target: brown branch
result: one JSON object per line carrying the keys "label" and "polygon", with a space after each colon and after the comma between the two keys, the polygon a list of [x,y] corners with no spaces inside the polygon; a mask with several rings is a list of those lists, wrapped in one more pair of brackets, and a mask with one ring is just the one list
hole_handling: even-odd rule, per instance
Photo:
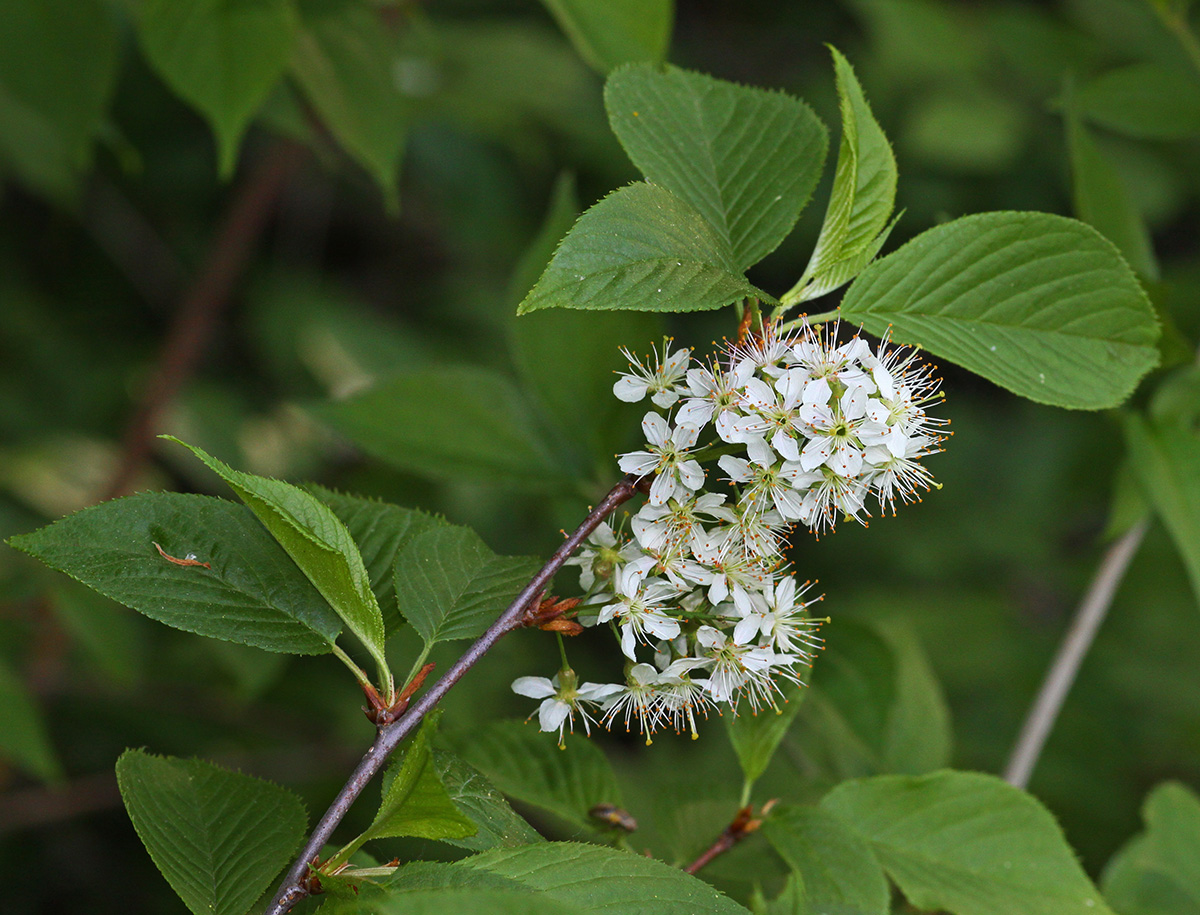
{"label": "brown branch", "polygon": [[718,856],[730,850],[737,844],[761,828],[764,817],[777,802],[771,800],[765,804],[756,816],[752,806],[748,805],[739,810],[732,821],[709,847],[694,861],[683,870],[687,873],[694,875]]}
{"label": "brown branch", "polygon": [[321,819],[286,875],[266,910],[266,915],[283,915],[311,892],[308,882],[310,866],[366,785],[383,766],[402,740],[417,727],[423,718],[458,681],[504,635],[526,624],[528,610],[535,606],[551,578],[578,547],[612,511],[639,491],[638,479],[630,474],[614,487],[558,549],[491,626],[411,708],[393,723],[380,729],[375,740]]}
{"label": "brown branch", "polygon": [[226,306],[281,191],[303,161],[303,149],[294,142],[279,140],[258,162],[236,192],[196,280],[181,301],[159,355],[154,373],[124,434],[121,461],[104,498],[112,498],[126,492],[149,455],[153,435],[162,416],[197,365],[212,336],[218,316]]}

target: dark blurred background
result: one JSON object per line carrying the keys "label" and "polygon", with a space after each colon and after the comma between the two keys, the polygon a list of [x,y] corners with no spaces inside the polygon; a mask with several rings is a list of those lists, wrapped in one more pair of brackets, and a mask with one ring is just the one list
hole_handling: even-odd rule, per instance
{"label": "dark blurred background", "polygon": [[[618,471],[598,463],[566,490],[420,472],[401,454],[369,458],[321,421],[322,404],[360,392],[398,372],[439,364],[479,365],[514,377],[514,309],[551,249],[534,243],[558,180],[569,172],[581,207],[637,176],[604,121],[601,83],[535,1],[383,4],[396,34],[396,75],[415,96],[394,210],[372,177],[340,152],[288,82],[272,95],[246,138],[234,176],[221,181],[211,131],[142,58],[124,2],[94,3],[114,39],[103,111],[82,137],[31,151],[31,128],[0,101],[0,536],[24,532],[120,491],[160,488],[228,494],[179,448],[140,448],[147,432],[171,432],[246,470],[382,497],[473,525],[498,552],[548,554]],[[1095,80],[1123,65],[1200,66],[1150,2],[1093,0],[1047,3],[893,0],[793,3],[678,0],[670,62],[721,78],[795,93],[810,103],[832,131],[825,177],[792,235],[750,276],[757,285],[780,294],[801,274],[822,219],[839,132],[829,42],[851,60],[899,159],[898,224],[887,250],[938,222],[987,209],[1032,209],[1072,215],[1076,205],[1062,107],[1070,84],[1096,142],[1153,242],[1153,257],[1140,266],[1173,345],[1186,351],[1200,337],[1200,127],[1148,131],[1107,109]],[[295,786],[321,811],[371,735],[352,681],[328,658],[287,658],[167,630],[0,546],[0,877],[6,913],[180,911],[137,840],[116,794],[112,763],[126,746],[209,758]],[[1046,666],[1115,525],[1138,506],[1122,476],[1117,417],[1037,407],[949,366],[943,373],[954,438],[928,464],[943,488],[864,529],[847,525],[821,540],[797,533],[790,555],[802,577],[819,577],[831,654],[855,621],[898,620],[918,638],[952,711],[955,767],[1000,772]],[[1135,830],[1145,791],[1168,776],[1200,785],[1200,614],[1170,540],[1153,527],[1085,664],[1030,787],[1056,815],[1093,875]],[[625,778],[626,804],[645,826],[634,840],[670,860],[720,829],[741,779],[718,720],[696,742],[664,736],[649,747],[613,736],[605,743]],[[558,661],[550,639],[525,632],[504,643],[447,699],[443,730],[467,735],[473,725],[531,711],[507,686],[516,675],[551,675]],[[789,743],[755,795],[814,799],[834,780],[879,770],[876,762],[811,751],[800,737],[831,741],[812,720]],[[736,329],[730,312],[674,316],[663,327],[699,349]],[[569,378],[573,354],[549,333],[522,359]],[[712,867],[713,878],[735,888],[765,846],[750,844]],[[616,665],[607,645],[573,647],[585,675],[616,678]],[[634,443],[638,411],[606,411],[604,441]],[[0,88],[19,86],[30,65],[0,39]],[[72,64],[47,64],[47,97],[71,96]],[[645,352],[658,327],[631,316],[626,345]],[[854,725],[853,691],[841,690],[842,714]],[[3,0],[0,18],[17,15],[23,0]]]}

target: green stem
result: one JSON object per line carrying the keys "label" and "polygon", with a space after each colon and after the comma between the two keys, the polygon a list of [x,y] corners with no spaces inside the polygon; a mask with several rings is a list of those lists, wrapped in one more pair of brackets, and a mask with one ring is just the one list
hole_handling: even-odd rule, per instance
{"label": "green stem", "polygon": [[332,652],[351,672],[360,685],[365,687],[372,686],[369,676],[360,668],[353,661],[335,642],[331,647]]}
{"label": "green stem", "polygon": [[747,778],[744,781],[739,807],[743,808],[749,805],[754,782],[754,781]]}
{"label": "green stem", "polygon": [[565,644],[561,633],[556,632],[555,634],[557,639],[562,665],[562,670],[570,670],[571,668],[565,649]]}
{"label": "green stem", "polygon": [[431,644],[425,644],[422,650],[414,662],[407,676],[404,681],[405,685],[411,683],[413,679],[424,665],[427,659],[431,649]]}
{"label": "green stem", "polygon": [[776,330],[781,334],[806,324],[812,326],[840,318],[840,309],[835,309],[830,311],[814,314],[816,315],[806,315],[781,325]]}

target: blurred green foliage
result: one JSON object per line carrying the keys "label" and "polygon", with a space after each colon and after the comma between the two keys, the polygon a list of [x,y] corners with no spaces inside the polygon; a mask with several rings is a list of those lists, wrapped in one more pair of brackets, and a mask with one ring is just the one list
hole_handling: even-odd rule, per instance
{"label": "blurred green foliage", "polygon": [[[157,425],[239,468],[387,498],[474,527],[497,553],[546,555],[617,474],[600,456],[631,445],[638,416],[607,395],[618,344],[648,348],[660,326],[643,315],[513,314],[577,207],[561,177],[568,172],[583,206],[636,176],[605,123],[599,73],[611,63],[605,44],[576,49],[568,37],[587,4],[457,0],[443,4],[316,2],[259,4],[297,32],[283,52],[264,17],[243,24],[268,36],[251,70],[226,60],[237,80],[214,87],[164,64],[157,35],[172,2],[0,0],[0,538],[22,533],[102,499],[123,458],[122,436],[153,375],[162,344],[249,175],[288,142],[308,150],[282,188],[202,358]],[[802,4],[679,2],[669,58],[679,65],[800,96],[831,126],[839,122],[825,41],[851,59],[899,161],[898,223],[888,249],[935,223],[985,209],[1030,209],[1078,215],[1109,235],[1143,276],[1167,328],[1164,363],[1191,358],[1200,327],[1200,52],[1186,30],[1187,5],[1126,0],[987,1],[853,0]],[[1122,424],[1113,414],[1067,413],[1021,401],[975,377],[950,369],[944,383],[955,436],[929,466],[945,487],[900,514],[818,540],[798,534],[790,553],[800,574],[821,579],[830,649],[817,663],[813,691],[755,793],[813,800],[842,777],[934,768],[948,751],[955,767],[999,772],[1062,631],[1102,552],[1110,511],[1126,525],[1147,509],[1121,486]],[[353,684],[329,659],[287,658],[169,630],[92,594],[9,549],[0,547],[0,878],[8,913],[178,911],[118,805],[112,764],[127,746],[211,759],[299,787],[313,811],[323,809],[371,734]],[[1076,684],[1032,782],[1093,875],[1140,826],[1139,809],[1150,787],[1169,777],[1200,786],[1200,617],[1185,567],[1164,528],[1152,526]],[[329,399],[368,398],[400,370],[460,373],[488,373],[462,388],[502,399],[544,442],[537,485],[491,468],[406,462],[401,450],[419,412],[396,416],[396,437],[363,456],[320,420]],[[669,860],[693,858],[728,821],[728,786],[742,781],[723,729],[709,726],[695,742],[663,736],[649,749],[615,734],[605,740],[640,828],[632,842]],[[449,742],[486,723],[529,711],[507,684],[557,664],[545,638],[521,632],[500,644],[443,703]],[[813,205],[784,243],[749,275],[758,286],[785,289],[802,273],[821,221]],[[133,486],[224,494],[215,474],[159,444]],[[711,880],[744,895],[752,879],[782,877],[783,863],[754,839],[711,865]],[[670,317],[668,331],[700,349],[733,330],[725,313]],[[373,93],[390,115],[382,122],[357,121],[339,92]],[[927,748],[902,743],[895,717],[936,722]],[[939,697],[915,643],[921,645],[950,708],[951,750]],[[883,695],[890,720],[872,720],[860,697]],[[582,680],[602,662],[575,648]],[[531,817],[566,838],[580,827]],[[454,653],[442,644],[431,655],[443,669]],[[370,813],[356,809],[349,826],[365,829]],[[814,198],[828,197],[829,166]],[[651,59],[663,42],[643,35]]]}

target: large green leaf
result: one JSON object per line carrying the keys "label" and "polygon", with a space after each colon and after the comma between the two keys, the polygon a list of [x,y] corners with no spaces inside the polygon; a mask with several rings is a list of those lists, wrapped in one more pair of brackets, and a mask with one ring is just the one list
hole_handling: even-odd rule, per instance
{"label": "large green leaf", "polygon": [[302,841],[307,818],[302,802],[294,793],[262,780],[232,772],[203,761],[156,757],[139,750],[127,750],[116,763],[117,779],[125,806],[138,834],[163,876],[195,915],[245,915]]}
{"label": "large green leaf", "polygon": [[[219,498],[172,493],[145,493],[108,502],[79,512],[32,533],[12,538],[10,544],[128,607],[175,628],[279,652],[315,654],[327,651],[342,627],[339,618],[285,552],[247,509]],[[156,543],[169,555],[181,560],[191,555],[211,567],[173,564],[158,553]]]}
{"label": "large green leaf", "polygon": [[1099,124],[1137,137],[1149,139],[1172,139],[1200,135],[1200,80],[1191,68],[1177,68],[1151,62],[1140,62],[1108,71],[1084,86],[1079,93],[1079,104],[1084,114]]}
{"label": "large green leaf", "polygon": [[819,808],[783,807],[774,810],[764,824],[764,835],[792,870],[800,874],[807,911],[843,915],[888,915],[890,908],[890,892],[884,872],[870,847],[832,814]]}
{"label": "large green leaf", "polygon": [[147,59],[167,84],[208,119],[216,133],[221,174],[232,174],[243,132],[285,70],[295,38],[296,14],[289,0],[143,0],[138,20],[139,38]]}
{"label": "large green leaf", "polygon": [[583,59],[600,72],[606,72],[623,63],[639,61],[658,62],[664,58],[669,43],[673,17],[674,0],[542,0]]}
{"label": "large green leaf", "polygon": [[590,845],[553,842],[511,849],[498,848],[464,860],[459,866],[487,871],[540,891],[555,901],[588,912],[636,915],[745,915],[746,910],[702,881],[666,864],[641,855]]}
{"label": "large green leaf", "polygon": [[309,409],[319,418],[376,457],[399,468],[440,479],[466,479],[499,482],[528,488],[545,489],[562,488],[568,484],[567,474],[553,461],[553,450],[529,419],[530,409],[524,397],[506,377],[487,370],[463,367],[446,367],[401,374],[345,401],[315,405]]}
{"label": "large green leaf", "polygon": [[378,10],[355,0],[306,0],[300,4],[300,25],[289,71],[299,83],[321,119],[343,148],[377,180],[394,210],[398,203],[399,168],[408,128],[411,105],[399,90],[395,73],[400,64],[397,41],[382,22]]}
{"label": "large green leaf", "polygon": [[380,609],[363,560],[348,529],[331,509],[311,494],[291,484],[235,470],[198,448],[171,438],[189,449],[207,466],[221,476],[255,514],[348,627],[362,642],[377,662],[382,680],[387,681],[387,663],[384,655],[385,629]]}
{"label": "large green leaf", "polygon": [[782,688],[782,696],[777,698],[777,709],[765,708],[752,714],[747,711],[726,718],[726,725],[730,740],[747,782],[752,784],[763,774],[800,709],[807,692],[793,684],[785,684]]}
{"label": "large green leaf", "polygon": [[87,165],[92,140],[104,117],[117,75],[118,38],[112,15],[96,0],[0,0],[0,163],[10,166],[23,178],[38,189],[62,198],[74,190],[79,175]]}
{"label": "large green leaf", "polygon": [[1053,816],[1031,796],[993,776],[945,770],[925,776],[881,776],[841,783],[820,804],[871,845],[886,872],[915,907],[970,915],[1113,915],[1079,865]]}
{"label": "large green leaf", "polygon": [[489,915],[581,915],[584,911],[511,882],[502,889],[459,888],[454,885],[434,890],[406,890],[402,888],[362,886],[358,894],[327,899],[320,908],[321,915],[473,915],[480,912]]}
{"label": "large green leaf", "polygon": [[622,806],[621,793],[612,769],[602,751],[588,740],[569,740],[561,751],[552,737],[520,722],[507,721],[493,724],[455,740],[455,749],[466,761],[480,770],[506,795],[547,810],[578,826],[595,826],[587,811],[598,804],[605,803]]}
{"label": "large green leaf", "polygon": [[849,289],[841,305],[843,316],[880,336],[890,330],[895,342],[916,344],[1033,401],[1077,409],[1099,409],[1115,406],[1128,397],[1141,377],[1157,364],[1158,327],[1152,308],[1137,280],[1112,244],[1085,223],[1045,213],[995,212],[965,217],[928,230],[892,254],[870,266]]}
{"label": "large green leaf", "polygon": [[396,595],[400,611],[428,645],[443,641],[477,637],[494,621],[541,566],[541,561],[532,558],[499,556],[493,553],[474,532],[466,527],[443,525],[426,529],[409,538],[400,549],[395,565]]}
{"label": "large green leaf", "polygon": [[791,229],[820,177],[829,139],[825,127],[806,104],[783,93],[751,88],[673,67],[662,70],[644,64],[620,68],[609,77],[604,93],[610,124],[633,161],[650,181],[668,189],[695,208],[732,249],[734,263],[744,271],[775,249]]}
{"label": "large green leaf", "polygon": [[1133,413],[1125,417],[1125,435],[1133,469],[1142,487],[1173,539],[1187,569],[1196,598],[1200,602],[1200,434],[1185,426],[1162,423],[1150,424]]}
{"label": "large green leaf", "polygon": [[800,281],[782,299],[789,306],[829,293],[855,277],[877,254],[889,234],[897,180],[897,167],[890,143],[872,114],[851,66],[836,49],[830,48],[834,59],[842,122],[842,134],[832,190],[823,225],[813,252]]}
{"label": "large green leaf", "polygon": [[17,675],[0,658],[0,758],[35,777],[48,782],[61,779],[62,771],[39,708]]}
{"label": "large green leaf", "polygon": [[676,311],[712,310],[750,295],[770,301],[770,297],[747,282],[728,243],[693,206],[658,185],[640,182],[616,190],[584,213],[562,242],[538,282],[518,307],[519,314],[552,307],[605,310]]}
{"label": "large green leaf", "polygon": [[499,846],[513,846],[526,845],[542,841],[540,834],[514,811],[498,790],[480,771],[451,753],[433,750],[433,763],[441,782],[457,808],[475,824],[477,831],[472,835],[458,838],[444,837],[450,843],[476,852]]}
{"label": "large green leaf", "polygon": [[328,506],[347,527],[358,548],[369,576],[371,587],[379,602],[386,630],[389,635],[404,623],[398,610],[395,591],[394,563],[399,550],[408,539],[425,530],[446,524],[444,519],[419,510],[406,508],[374,499],[352,496],[311,484],[305,488]]}
{"label": "large green leaf", "polygon": [[1115,244],[1136,271],[1148,279],[1158,279],[1158,267],[1144,220],[1134,207],[1120,175],[1101,150],[1079,117],[1074,104],[1069,101],[1066,109],[1068,142],[1070,155],[1075,213],[1080,219],[1094,227]]}
{"label": "large green leaf", "polygon": [[1200,800],[1194,791],[1177,782],[1166,782],[1156,787],[1147,798],[1142,811],[1147,830],[1129,841],[1114,857],[1105,869],[1102,884],[1106,898],[1123,915],[1190,915],[1200,910]]}

